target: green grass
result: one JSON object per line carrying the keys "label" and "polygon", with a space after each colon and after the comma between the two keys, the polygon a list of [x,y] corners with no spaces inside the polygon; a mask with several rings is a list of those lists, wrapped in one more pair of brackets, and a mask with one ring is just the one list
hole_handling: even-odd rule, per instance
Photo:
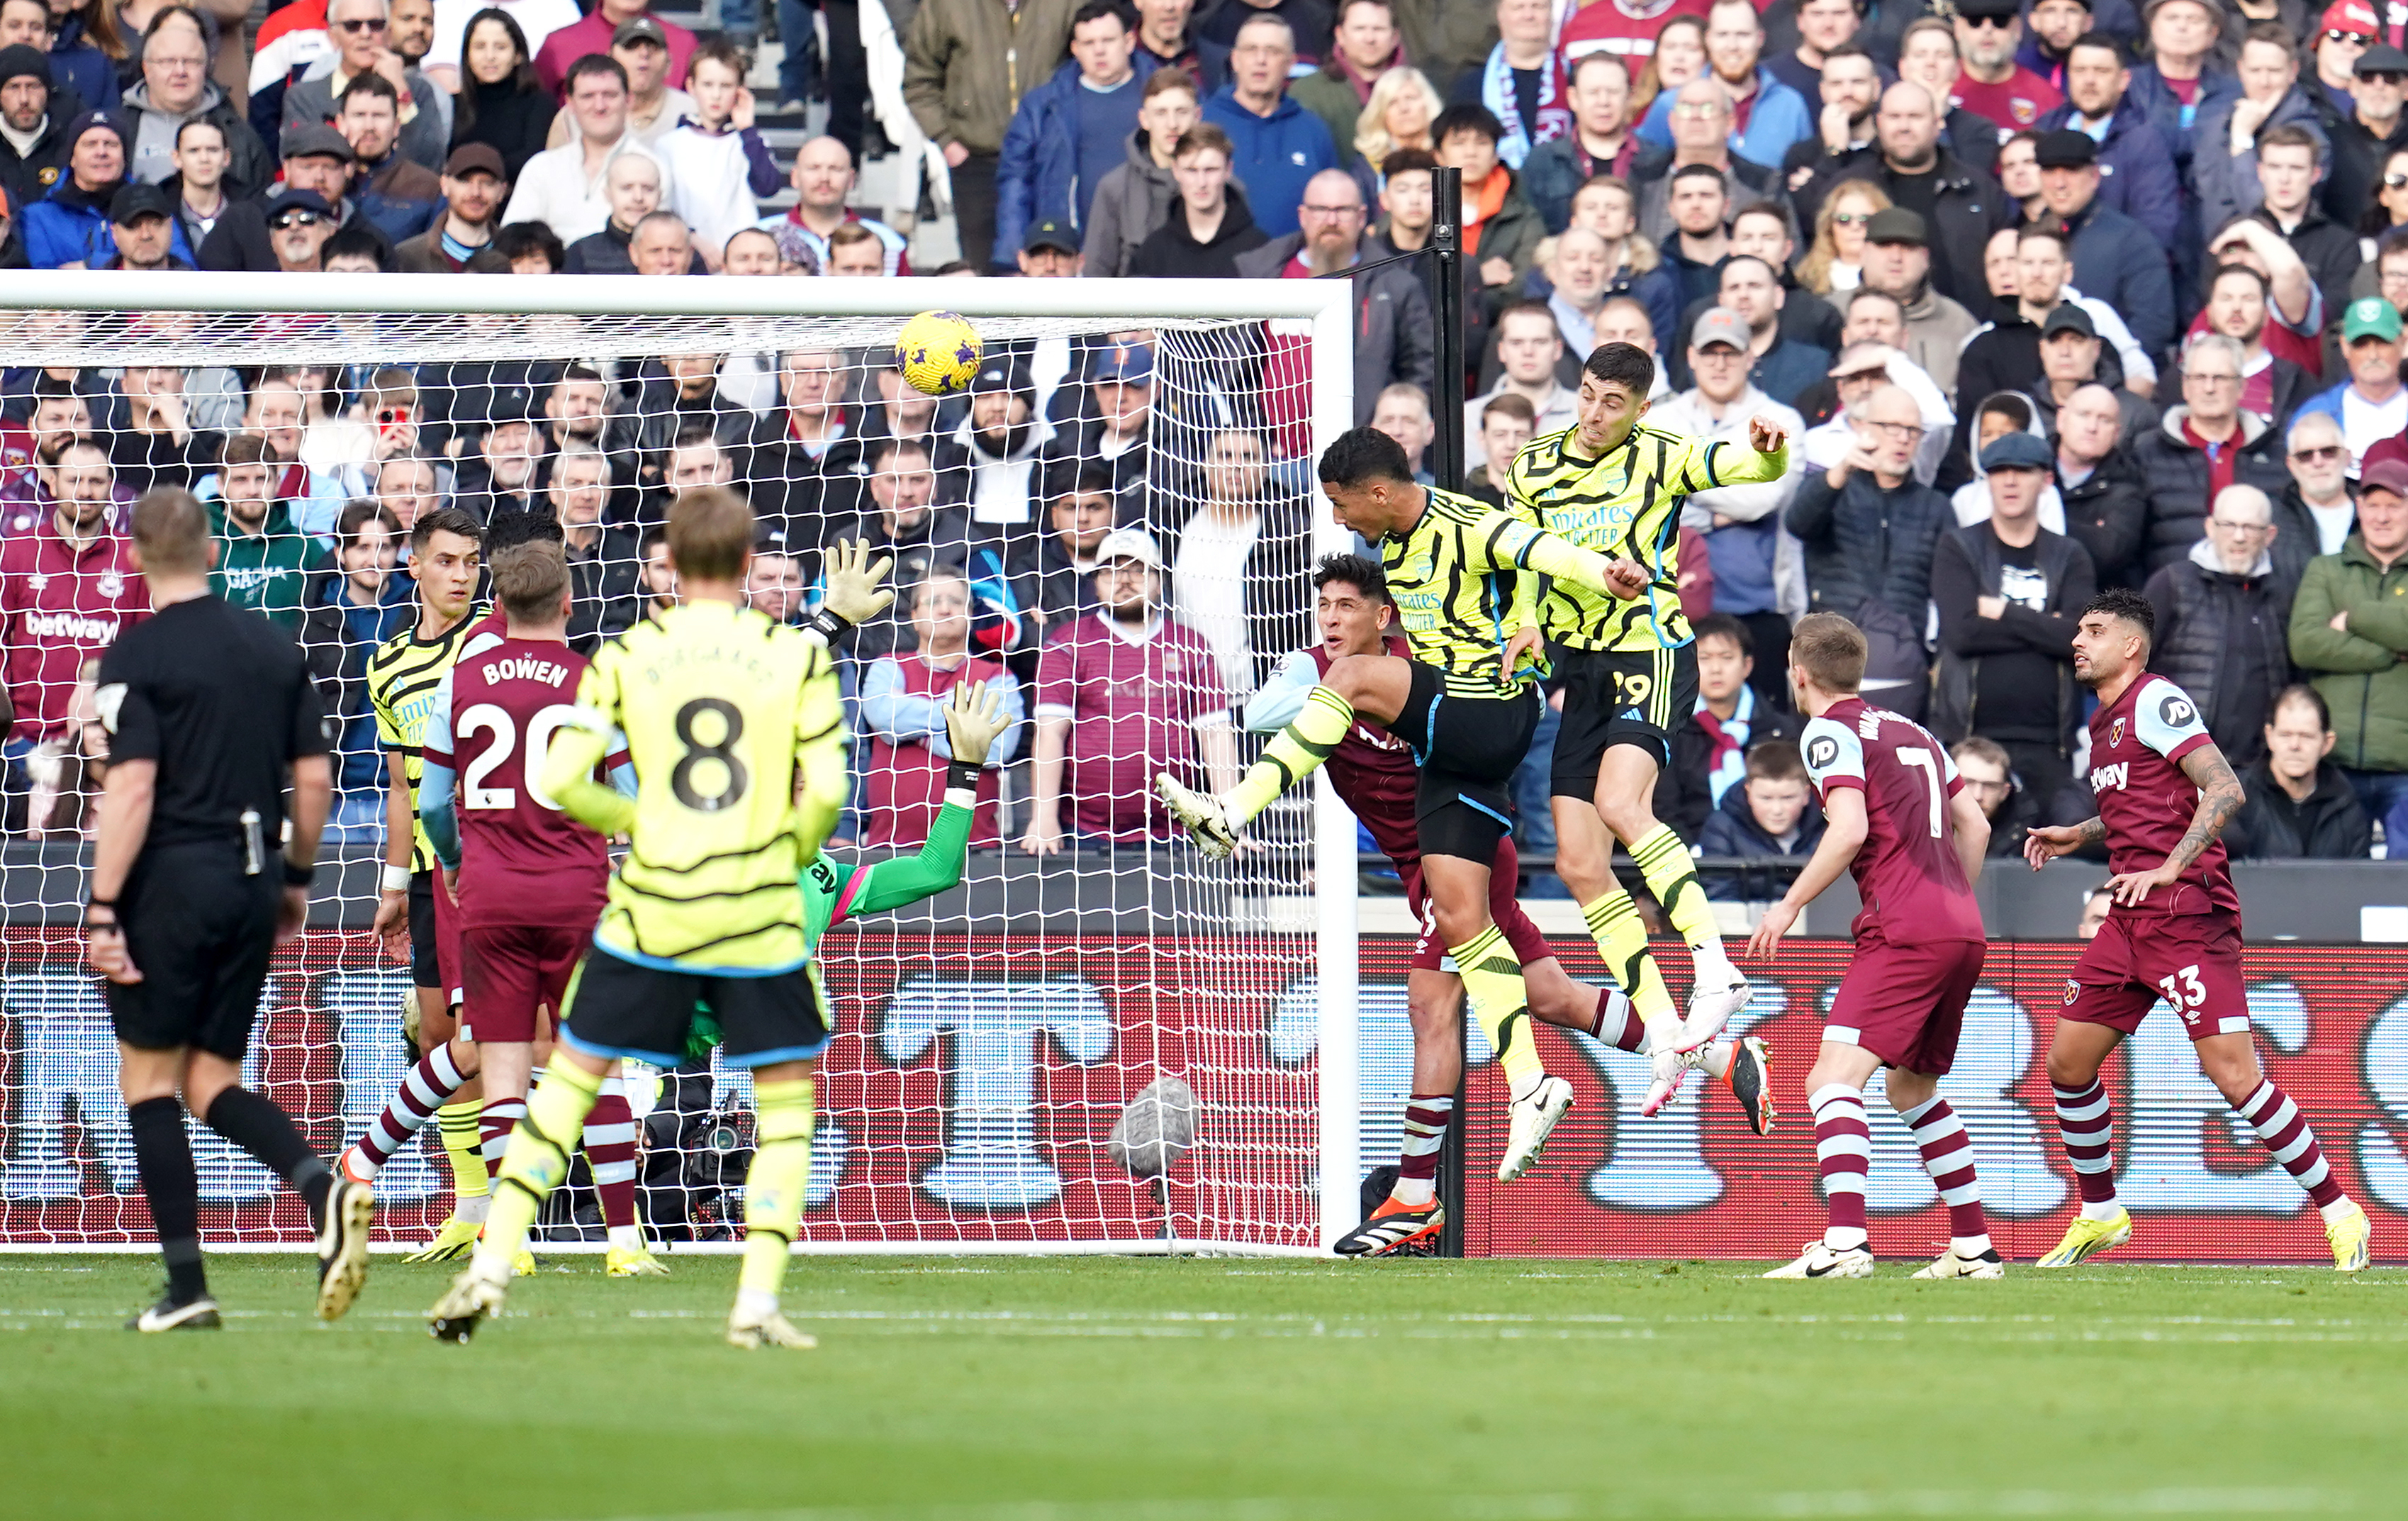
{"label": "green grass", "polygon": [[1896,1263],[1871,1283],[1760,1283],[1736,1263],[798,1259],[788,1278],[789,1313],[822,1338],[815,1354],[740,1354],[717,1341],[736,1267],[732,1257],[674,1257],[672,1280],[611,1283],[587,1256],[516,1286],[511,1312],[465,1348],[433,1344],[419,1320],[446,1274],[380,1257],[362,1304],[337,1327],[307,1318],[304,1260],[223,1256],[211,1263],[226,1331],[137,1338],[117,1326],[156,1292],[152,1259],[0,1256],[0,1515],[153,1520],[785,1516],[799,1521],[1226,1521],[1626,1516],[2401,1514],[2408,1439],[2408,1273],[2097,1267],[1995,1284],[1911,1284]]}

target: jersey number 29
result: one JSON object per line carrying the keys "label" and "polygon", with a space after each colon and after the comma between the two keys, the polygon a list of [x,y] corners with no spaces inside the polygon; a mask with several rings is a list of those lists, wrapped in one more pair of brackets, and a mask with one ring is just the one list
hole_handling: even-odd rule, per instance
{"label": "jersey number 29", "polygon": [[[463,739],[482,729],[494,735],[493,742],[467,766],[463,777],[464,804],[469,810],[509,810],[517,805],[513,788],[483,786],[484,780],[510,755],[519,739],[511,713],[495,704],[480,704],[468,709],[457,721],[458,733]],[[559,811],[559,804],[542,791],[536,778],[556,730],[577,722],[574,709],[556,703],[539,710],[528,723],[523,773],[530,799],[546,810]]]}

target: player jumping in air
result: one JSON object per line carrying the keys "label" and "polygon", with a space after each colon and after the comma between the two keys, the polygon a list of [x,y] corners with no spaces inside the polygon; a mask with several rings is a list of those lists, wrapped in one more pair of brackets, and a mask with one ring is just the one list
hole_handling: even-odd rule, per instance
{"label": "player jumping in air", "polygon": [[[1407,1002],[1414,1034],[1414,1078],[1407,1103],[1398,1180],[1388,1198],[1335,1246],[1340,1256],[1380,1256],[1438,1237],[1445,1218],[1436,1194],[1437,1170],[1461,1073],[1461,981],[1440,945],[1423,881],[1413,806],[1418,770],[1409,744],[1360,716],[1326,763],[1336,791],[1396,866],[1422,928],[1413,947]],[[1313,576],[1321,643],[1291,653],[1245,708],[1247,728],[1274,733],[1293,721],[1321,677],[1340,658],[1382,654],[1407,658],[1407,643],[1388,631],[1395,614],[1379,565],[1360,555],[1326,556]],[[1570,979],[1516,900],[1519,864],[1509,836],[1499,840],[1490,876],[1489,911],[1523,970],[1532,1015],[1547,1024],[1577,1029],[1621,1050],[1644,1051],[1646,1039],[1627,997],[1615,988],[1596,989]],[[1764,1044],[1753,1039],[1716,1046],[1707,1058],[1707,1069],[1727,1082],[1759,1135],[1770,1126]]]}
{"label": "player jumping in air", "polygon": [[1612,585],[1610,561],[1473,500],[1415,484],[1402,447],[1373,428],[1342,434],[1321,457],[1317,474],[1341,524],[1376,542],[1411,654],[1355,653],[1332,661],[1291,721],[1236,787],[1219,798],[1194,792],[1165,773],[1156,783],[1172,814],[1210,857],[1228,856],[1241,829],[1283,792],[1325,764],[1363,717],[1411,741],[1421,762],[1414,802],[1415,827],[1432,920],[1510,1084],[1509,1132],[1498,1180],[1519,1178],[1573,1100],[1570,1083],[1546,1074],[1528,1031],[1528,999],[1522,969],[1489,910],[1494,862],[1508,827],[1507,784],[1535,733],[1540,699],[1524,663],[1541,649],[1532,571],[1606,590]]}
{"label": "player jumping in air", "polygon": [[1770,958],[1806,905],[1847,870],[1855,876],[1864,907],[1852,926],[1856,947],[1828,1014],[1819,1053],[1806,1081],[1829,1222],[1825,1235],[1768,1278],[1859,1278],[1875,1270],[1866,1231],[1866,1180],[1870,1141],[1862,1088],[1884,1067],[1887,1098],[1912,1134],[1950,1215],[1950,1248],[1914,1277],[1999,1279],[2004,1270],[1986,1232],[1969,1137],[1936,1083],[1953,1067],[1964,1010],[1985,961],[1984,926],[1972,890],[1991,831],[1978,802],[1960,783],[1948,753],[1928,730],[1857,696],[1868,652],[1861,631],[1837,614],[1813,613],[1799,621],[1789,651],[1789,682],[1799,707],[1812,718],[1800,739],[1807,766],[1827,813],[1827,833],[1784,898],[1769,909],[1749,943],[1750,954]]}
{"label": "player jumping in air", "polygon": [[[1703,1047],[1749,999],[1748,984],[1730,961],[1685,843],[1651,809],[1658,773],[1670,761],[1670,734],[1697,709],[1698,685],[1694,638],[1678,598],[1676,537],[1684,498],[1693,492],[1781,479],[1787,466],[1785,431],[1760,417],[1750,422],[1750,447],[1687,438],[1642,424],[1656,369],[1652,354],[1618,341],[1596,348],[1584,366],[1576,423],[1569,429],[1532,439],[1515,458],[1509,476],[1510,506],[1552,535],[1614,559],[1615,583],[1604,589],[1558,580],[1541,609],[1565,698],[1552,768],[1557,872],[1573,893],[1608,967],[1636,1005],[1654,1051],[1655,1083],[1641,1112],[1651,1113],[1675,1098],[1693,1065],[1683,1056]],[[1635,904],[1612,871],[1611,854],[1618,838],[1694,957],[1694,983],[1685,1021],[1675,1012]]]}
{"label": "player jumping in air", "polygon": [[2080,1186],[2081,1213],[2038,1267],[2068,1267],[2129,1241],[2134,1223],[2115,1197],[2111,1101],[2097,1074],[2107,1055],[2163,999],[2184,1024],[2206,1076],[2319,1207],[2337,1270],[2358,1271],[2371,1260],[2371,1225],[2363,1210],[2342,1191],[2301,1112],[2258,1066],[2242,971],[2239,904],[2218,835],[2244,800],[2243,787],[2211,737],[2196,706],[2177,685],[2145,671],[2154,636],[2154,610],[2143,595],[2120,587],[2101,593],[2085,607],[2072,640],[2075,677],[2100,699],[2089,725],[2090,782],[2100,812],[2079,825],[2033,828],[2025,848],[2033,868],[2090,842],[2106,842],[2114,903],[2097,937],[2088,942],[2069,981],[2047,1060],[2061,1136]]}

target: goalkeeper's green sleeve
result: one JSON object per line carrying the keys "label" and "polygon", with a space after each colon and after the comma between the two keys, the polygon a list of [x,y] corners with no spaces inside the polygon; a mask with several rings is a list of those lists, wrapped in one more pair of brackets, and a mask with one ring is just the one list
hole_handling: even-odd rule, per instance
{"label": "goalkeeper's green sleeve", "polygon": [[973,808],[948,800],[933,823],[926,842],[915,856],[892,859],[868,868],[846,909],[847,918],[900,908],[956,886],[963,875],[973,816]]}

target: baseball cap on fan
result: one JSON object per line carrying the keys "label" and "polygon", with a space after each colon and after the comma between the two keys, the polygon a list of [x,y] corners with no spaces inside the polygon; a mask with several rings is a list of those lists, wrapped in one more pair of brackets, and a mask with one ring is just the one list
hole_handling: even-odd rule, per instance
{"label": "baseball cap on fan", "polygon": [[2345,345],[2363,337],[2376,337],[2387,342],[2397,342],[2401,338],[2402,323],[2400,313],[2389,302],[2378,297],[2369,296],[2353,301],[2346,309],[2342,327],[2342,340]]}
{"label": "baseball cap on fan", "polygon": [[1166,568],[1159,546],[1151,534],[1140,528],[1121,528],[1107,534],[1096,549],[1096,563],[1099,566],[1114,560],[1134,559],[1158,571]]}
{"label": "baseball cap on fan", "polygon": [[2323,12],[2319,25],[2323,31],[2344,33],[2370,39],[2380,36],[2380,22],[2372,5],[2367,0],[2335,0]]}

